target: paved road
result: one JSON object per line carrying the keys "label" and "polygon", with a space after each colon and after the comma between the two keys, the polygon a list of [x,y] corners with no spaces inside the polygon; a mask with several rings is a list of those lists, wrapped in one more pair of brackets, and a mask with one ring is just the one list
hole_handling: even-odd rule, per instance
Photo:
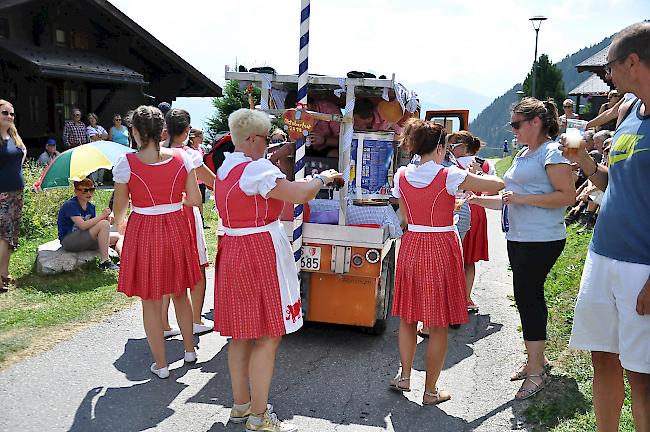
{"label": "paved road", "polygon": [[[489,212],[491,262],[479,264],[474,298],[482,308],[463,329],[451,333],[448,354],[439,386],[452,391],[453,399],[436,407],[420,406],[424,376],[424,345],[418,348],[412,384],[414,391],[403,395],[389,391],[386,383],[398,366],[397,320],[391,318],[385,335],[376,338],[347,328],[331,326],[310,326],[283,340],[270,397],[280,418],[291,419],[304,431],[500,431],[525,428],[522,418],[523,404],[511,402],[519,383],[510,383],[507,378],[523,357],[516,312],[507,297],[511,292],[511,278],[507,270],[505,247],[496,212]],[[242,431],[242,426],[227,424],[231,400],[226,358],[228,340],[215,334],[203,335],[198,340],[199,363],[191,367],[183,367],[181,340],[169,340],[166,345],[172,368],[169,380],[153,379],[148,369],[151,359],[142,327],[140,307],[135,307],[116,314],[42,354],[0,372],[0,431],[135,431],[151,429],[163,431]],[[206,302],[206,311],[212,309],[210,297]]]}

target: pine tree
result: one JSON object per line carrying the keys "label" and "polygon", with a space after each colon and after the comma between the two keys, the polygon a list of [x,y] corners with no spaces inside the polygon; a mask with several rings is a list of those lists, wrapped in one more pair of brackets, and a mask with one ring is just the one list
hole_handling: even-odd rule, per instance
{"label": "pine tree", "polygon": [[[207,120],[208,129],[205,134],[211,142],[219,132],[228,131],[228,118],[231,113],[241,108],[249,108],[248,96],[245,90],[240,89],[238,81],[231,81],[226,82],[223,91],[223,97],[212,98],[212,104],[216,109],[216,113]],[[253,87],[253,97],[257,105],[261,97],[261,91],[258,87]]]}
{"label": "pine tree", "polygon": [[[545,100],[552,97],[557,104],[561,104],[566,97],[563,80],[563,75],[561,70],[555,65],[551,63],[547,54],[543,54],[538,58],[537,71],[537,75],[535,95],[536,99]],[[531,96],[532,86],[532,68],[531,71],[527,76],[523,84],[523,90],[526,96]]]}

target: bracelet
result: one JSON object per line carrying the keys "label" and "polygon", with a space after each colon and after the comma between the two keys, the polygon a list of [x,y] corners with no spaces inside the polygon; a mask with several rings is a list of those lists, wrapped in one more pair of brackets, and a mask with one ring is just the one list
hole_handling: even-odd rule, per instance
{"label": "bracelet", "polygon": [[587,174],[587,178],[589,178],[596,174],[598,171],[598,163],[595,163],[595,167],[594,172],[588,175]]}
{"label": "bracelet", "polygon": [[323,185],[323,187],[326,187],[326,182],[320,174],[318,174],[313,176],[313,179],[317,179],[321,181]]}

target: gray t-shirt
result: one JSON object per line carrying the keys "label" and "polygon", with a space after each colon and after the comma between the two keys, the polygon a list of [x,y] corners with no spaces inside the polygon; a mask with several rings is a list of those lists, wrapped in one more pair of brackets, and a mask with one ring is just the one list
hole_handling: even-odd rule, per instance
{"label": "gray t-shirt", "polygon": [[[546,166],[553,164],[570,164],[568,160],[561,155],[557,142],[547,141],[532,153],[528,153],[528,148],[522,149],[515,157],[511,166],[504,175],[505,190],[524,195],[551,193],[555,190],[546,171]],[[520,204],[508,204],[508,212],[509,230],[506,234],[506,239],[511,241],[526,242],[545,242],[566,239],[566,228],[564,222],[565,207],[552,209]]]}

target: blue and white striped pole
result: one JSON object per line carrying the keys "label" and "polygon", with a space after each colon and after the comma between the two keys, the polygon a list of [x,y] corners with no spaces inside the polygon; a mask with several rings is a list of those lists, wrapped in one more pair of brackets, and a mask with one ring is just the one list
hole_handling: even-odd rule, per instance
{"label": "blue and white striped pole", "polygon": [[[309,31],[310,0],[301,0],[300,38],[299,51],[299,68],[297,100],[303,109],[307,110],[307,94],[309,78],[308,67]],[[300,265],[303,229],[303,204],[298,204],[294,206],[294,214],[293,237],[292,248],[298,273],[300,270]],[[305,171],[304,167],[305,163],[304,159],[305,155],[305,138],[296,141],[296,148],[294,172],[296,181],[303,179]]]}

